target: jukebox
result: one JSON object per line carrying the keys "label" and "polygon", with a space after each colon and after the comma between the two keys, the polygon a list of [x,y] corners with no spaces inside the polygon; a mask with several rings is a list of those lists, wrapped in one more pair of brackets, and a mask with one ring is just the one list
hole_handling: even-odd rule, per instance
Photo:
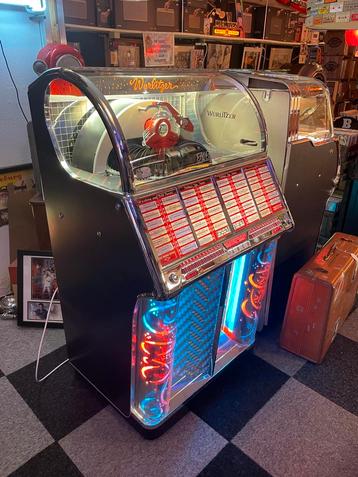
{"label": "jukebox", "polygon": [[248,87],[258,102],[266,121],[268,137],[268,151],[295,222],[295,231],[282,239],[277,255],[277,265],[293,256],[297,262],[297,269],[301,267],[315,252],[325,205],[332,191],[338,167],[338,143],[333,137],[333,127],[329,93],[324,84],[315,79],[274,72],[251,72],[242,70],[229,72]]}
{"label": "jukebox", "polygon": [[244,83],[255,97],[259,104],[266,121],[268,137],[268,152],[295,222],[295,231],[291,234],[287,234],[280,242],[277,252],[277,272],[275,276],[273,291],[273,305],[277,303],[273,314],[280,316],[286,301],[292,276],[315,253],[326,203],[332,193],[338,167],[338,143],[333,137],[332,117],[329,92],[323,83],[315,79],[274,72],[239,71],[230,71],[230,75]]}
{"label": "jukebox", "polygon": [[181,72],[158,72],[154,75],[143,70],[128,72],[105,69],[49,69],[28,88],[53,251],[54,255],[70,363],[120,412],[143,430],[157,431],[182,407],[186,400],[208,382],[230,362],[253,343],[258,322],[267,313],[277,238],[294,225],[266,150],[265,128],[254,98],[239,82],[219,72],[202,72],[188,75]]}

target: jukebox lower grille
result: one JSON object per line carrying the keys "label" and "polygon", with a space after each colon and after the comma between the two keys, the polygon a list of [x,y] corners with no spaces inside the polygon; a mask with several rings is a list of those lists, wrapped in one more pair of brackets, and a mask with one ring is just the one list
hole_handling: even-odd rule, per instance
{"label": "jukebox lower grille", "polygon": [[220,322],[218,318],[225,271],[225,267],[222,267],[182,291],[179,300],[178,312],[176,316],[177,324],[176,344],[174,354],[173,377],[173,391],[177,392],[186,385],[200,376],[207,377],[212,374],[215,361],[213,354],[215,341],[218,337]]}

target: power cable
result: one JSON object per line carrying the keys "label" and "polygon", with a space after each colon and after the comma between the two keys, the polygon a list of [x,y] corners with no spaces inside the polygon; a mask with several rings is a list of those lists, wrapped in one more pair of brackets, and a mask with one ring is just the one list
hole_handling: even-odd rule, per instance
{"label": "power cable", "polygon": [[3,46],[1,39],[0,41],[0,46],[1,50],[5,63],[8,73],[15,90],[18,105],[21,112],[27,124],[29,121],[24,111],[20,101],[19,92],[15,82],[10,68],[8,62]]}
{"label": "power cable", "polygon": [[44,381],[58,369],[63,365],[69,361],[69,359],[67,359],[62,362],[58,365],[51,371],[41,378],[38,377],[38,372],[39,364],[43,342],[45,335],[53,302],[56,294],[58,292],[58,288],[56,288],[51,298],[48,309],[46,318],[39,345],[37,357],[35,371],[35,379],[37,383],[40,383]]}

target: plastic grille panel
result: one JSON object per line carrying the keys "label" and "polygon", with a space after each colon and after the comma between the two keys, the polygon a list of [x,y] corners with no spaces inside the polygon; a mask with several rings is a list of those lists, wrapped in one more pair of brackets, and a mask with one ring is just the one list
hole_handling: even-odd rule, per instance
{"label": "plastic grille panel", "polygon": [[220,307],[224,276],[226,267],[221,267],[183,290],[180,295],[176,318],[177,330],[173,370],[173,392],[177,391],[200,376],[207,377],[212,371],[215,358],[212,354],[220,323],[218,319]]}

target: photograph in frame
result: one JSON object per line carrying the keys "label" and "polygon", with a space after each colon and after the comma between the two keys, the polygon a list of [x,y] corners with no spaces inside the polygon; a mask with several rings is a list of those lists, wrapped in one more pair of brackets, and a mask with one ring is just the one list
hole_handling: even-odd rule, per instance
{"label": "photograph in frame", "polygon": [[[49,307],[50,302],[34,302],[28,301],[27,320],[29,322],[45,322]],[[60,303],[58,302],[53,302],[50,313],[49,318],[49,323],[52,322],[62,323],[62,317]]]}
{"label": "photograph in frame", "polygon": [[117,49],[118,59],[118,66],[125,68],[138,68],[140,65],[140,50],[139,46],[132,45],[128,45],[120,44]]}
{"label": "photograph in frame", "polygon": [[241,67],[243,69],[247,69],[258,70],[260,66],[261,57],[262,53],[262,48],[258,47],[244,47],[244,48]]}
{"label": "photograph in frame", "polygon": [[151,67],[174,66],[174,34],[171,32],[143,32],[142,36],[143,36],[144,53],[145,67]]}
{"label": "photograph in frame", "polygon": [[57,287],[57,283],[55,270],[54,261],[52,257],[31,257],[31,300],[50,300],[54,292]]}
{"label": "photograph in frame", "polygon": [[194,50],[193,46],[183,46],[179,45],[174,47],[174,67],[180,69],[189,69],[191,65],[191,56]]}
{"label": "photograph in frame", "polygon": [[269,60],[269,69],[272,70],[278,70],[282,69],[283,66],[287,66],[291,63],[292,57],[292,53],[293,49],[291,48],[271,48],[271,50]]}
{"label": "photograph in frame", "polygon": [[[57,287],[57,281],[55,267],[53,258],[48,252],[32,251],[25,251],[19,250],[17,262],[18,286],[18,325],[23,326],[34,326],[43,327],[48,313],[51,299]],[[63,322],[60,302],[58,293],[55,294],[49,316],[48,327],[63,327]]]}
{"label": "photograph in frame", "polygon": [[230,67],[230,63],[231,55],[232,45],[218,44],[210,43],[208,46],[207,54],[207,58],[206,69],[225,69]]}

